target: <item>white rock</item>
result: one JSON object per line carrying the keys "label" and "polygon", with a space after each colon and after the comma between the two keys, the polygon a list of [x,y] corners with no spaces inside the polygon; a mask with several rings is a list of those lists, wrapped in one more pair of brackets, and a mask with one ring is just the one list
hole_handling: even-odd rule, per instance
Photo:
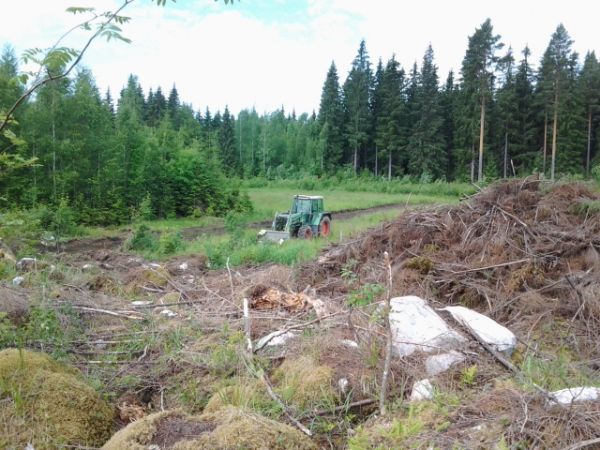
{"label": "white rock", "polygon": [[37,263],[37,258],[25,257],[19,260],[16,265],[17,269],[22,270],[27,270],[35,267]]}
{"label": "white rock", "polygon": [[184,271],[188,270],[189,265],[188,264],[187,262],[184,262],[180,264],[179,267],[180,270]]}
{"label": "white rock", "polygon": [[95,267],[94,265],[90,263],[87,263],[82,266],[83,271],[84,270],[89,270],[94,268]]}
{"label": "white rock", "polygon": [[450,328],[447,324],[432,308],[427,305],[426,301],[416,296],[406,296],[391,299],[391,309],[389,317],[393,338],[394,351],[401,357],[407,356],[418,350],[428,352],[441,349],[448,350],[456,347],[465,341],[464,337]]}
{"label": "white rock", "polygon": [[20,286],[25,280],[26,279],[22,276],[18,276],[12,279],[12,285],[16,286]]}
{"label": "white rock", "polygon": [[550,395],[556,400],[548,402],[551,404],[569,405],[574,402],[593,401],[600,399],[600,388],[596,387],[573,387],[551,392]]}
{"label": "white rock", "polygon": [[469,329],[483,341],[495,348],[497,351],[504,352],[511,354],[516,346],[517,342],[516,336],[507,328],[499,324],[491,318],[465,307],[461,306],[450,306],[440,309],[450,313],[457,322]]}
{"label": "white rock", "polygon": [[256,348],[261,348],[265,346],[279,346],[283,345],[290,339],[296,337],[296,334],[290,331],[284,332],[279,330],[271,333],[261,338],[256,344]]}
{"label": "white rock", "polygon": [[136,301],[132,301],[131,304],[133,306],[144,306],[152,304],[152,301],[146,301],[138,300]]}
{"label": "white rock", "polygon": [[168,309],[165,309],[161,311],[160,314],[165,316],[169,318],[176,317],[178,314],[173,311]]}
{"label": "white rock", "polygon": [[340,389],[340,391],[344,394],[346,394],[348,386],[349,386],[349,382],[347,378],[343,377],[338,380],[338,385]]}
{"label": "white rock", "polygon": [[428,376],[434,376],[447,370],[453,365],[463,361],[467,358],[458,351],[452,350],[452,351],[445,353],[430,356],[426,359],[425,363],[426,371]]}
{"label": "white rock", "polygon": [[416,381],[413,385],[412,391],[410,397],[410,402],[416,402],[425,400],[429,400],[433,398],[434,389],[431,383],[427,378],[422,380]]}
{"label": "white rock", "polygon": [[151,268],[158,269],[162,269],[162,266],[160,264],[154,263],[150,263],[147,265]]}
{"label": "white rock", "polygon": [[344,345],[351,348],[359,348],[359,347],[358,343],[352,340],[346,339],[342,339],[340,342]]}
{"label": "white rock", "polygon": [[192,275],[188,274],[183,277],[184,282],[186,282],[188,284],[193,284],[195,281],[195,277]]}

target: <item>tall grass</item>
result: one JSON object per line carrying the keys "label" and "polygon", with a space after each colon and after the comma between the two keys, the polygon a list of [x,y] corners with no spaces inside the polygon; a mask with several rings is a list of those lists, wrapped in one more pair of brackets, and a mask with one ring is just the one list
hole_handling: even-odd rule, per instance
{"label": "tall grass", "polygon": [[392,210],[382,211],[355,217],[345,220],[333,220],[333,232],[329,238],[320,238],[309,240],[291,239],[280,245],[275,243],[265,242],[258,242],[256,236],[258,230],[252,230],[238,231],[217,236],[203,235],[192,241],[184,241],[183,245],[170,255],[160,251],[160,247],[154,246],[140,252],[145,258],[163,260],[174,256],[197,255],[205,255],[211,270],[225,267],[228,257],[230,266],[251,265],[257,265],[269,262],[293,266],[308,260],[314,259],[321,249],[330,244],[353,236],[384,221],[389,220],[398,215],[401,208]]}

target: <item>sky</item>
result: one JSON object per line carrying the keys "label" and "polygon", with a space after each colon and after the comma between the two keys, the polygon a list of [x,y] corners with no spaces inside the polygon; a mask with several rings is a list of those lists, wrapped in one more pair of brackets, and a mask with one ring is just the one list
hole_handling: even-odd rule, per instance
{"label": "sky", "polygon": [[[525,44],[532,50],[531,62],[537,63],[557,25],[562,21],[574,42],[573,49],[583,57],[588,50],[600,51],[600,34],[598,28],[600,2],[585,0],[453,0],[417,0],[409,3],[396,0],[241,0],[226,6],[222,0],[178,0],[160,8],[150,0],[136,0],[122,13],[132,18],[122,32],[132,43],[95,41],[82,61],[92,72],[101,91],[110,88],[115,98],[131,73],[137,75],[144,90],[161,86],[166,95],[175,84],[181,100],[202,111],[209,107],[213,112],[226,106],[236,115],[241,109],[254,107],[259,113],[273,111],[281,107],[297,113],[317,111],[324,79],[331,62],[335,61],[342,84],[356,54],[360,41],[364,39],[374,67],[380,57],[384,62],[394,54],[404,68],[410,69],[415,61],[419,63],[427,46],[432,44],[442,83],[451,69],[458,73],[467,45],[468,37],[488,16],[507,47],[512,46],[518,60]],[[64,12],[68,6],[93,6],[98,11],[114,10],[123,0],[1,0],[4,4],[0,12],[0,46],[10,43],[20,55],[25,48],[48,48],[66,31],[83,18]],[[64,42],[79,49],[85,41],[86,34],[77,31]]]}

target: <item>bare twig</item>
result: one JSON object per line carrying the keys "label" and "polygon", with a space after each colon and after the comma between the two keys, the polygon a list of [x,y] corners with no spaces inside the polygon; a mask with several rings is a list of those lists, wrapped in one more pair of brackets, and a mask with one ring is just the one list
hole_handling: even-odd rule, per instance
{"label": "bare twig", "polygon": [[271,398],[281,406],[284,413],[289,420],[301,431],[308,436],[313,436],[312,432],[301,423],[297,419],[293,417],[288,408],[279,396],[273,391],[272,386],[267,376],[263,373],[259,377],[260,381],[264,384],[268,393]]}
{"label": "bare twig", "polygon": [[339,406],[332,409],[320,409],[313,412],[314,415],[325,415],[342,411],[345,411],[357,407],[370,405],[377,402],[375,399],[364,399]]}
{"label": "bare twig", "polygon": [[253,346],[251,334],[251,324],[249,310],[249,303],[247,298],[243,298],[243,310],[244,324],[246,339],[246,346],[247,346],[246,350],[251,356],[253,352]]}
{"label": "bare twig", "polygon": [[115,317],[125,318],[133,320],[142,320],[144,317],[135,316],[108,310],[83,306],[72,305],[72,308],[75,309],[90,313],[96,313],[114,316]]}
{"label": "bare twig", "polygon": [[385,359],[383,372],[382,376],[380,397],[379,402],[379,408],[381,416],[385,416],[386,412],[385,401],[386,401],[388,380],[391,362],[392,344],[392,334],[391,325],[389,321],[389,316],[391,308],[390,306],[392,286],[392,273],[390,259],[387,250],[384,254],[384,265],[386,266],[388,277],[386,305],[384,311],[384,318],[387,330]]}
{"label": "bare twig", "polygon": [[595,445],[596,444],[600,444],[600,437],[592,439],[583,441],[582,441],[578,443],[571,446],[565,448],[564,450],[577,450]]}
{"label": "bare twig", "polygon": [[325,319],[341,314],[346,311],[339,311],[334,313],[303,323],[291,325],[280,330],[272,334],[269,339],[264,341],[261,346],[257,346],[253,349],[255,354],[257,352],[266,346],[272,339],[285,333],[292,330],[305,328],[309,326],[322,321]]}

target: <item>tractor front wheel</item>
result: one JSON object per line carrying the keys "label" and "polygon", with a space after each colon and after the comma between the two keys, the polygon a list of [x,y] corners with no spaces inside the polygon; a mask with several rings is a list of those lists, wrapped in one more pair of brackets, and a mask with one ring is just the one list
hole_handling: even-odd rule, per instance
{"label": "tractor front wheel", "polygon": [[308,240],[312,239],[313,235],[312,228],[306,225],[299,228],[298,233],[298,238],[303,239],[308,239]]}
{"label": "tractor front wheel", "polygon": [[330,217],[323,217],[321,221],[320,220],[319,231],[320,236],[324,237],[328,237],[330,235],[331,231],[331,222],[329,218]]}

